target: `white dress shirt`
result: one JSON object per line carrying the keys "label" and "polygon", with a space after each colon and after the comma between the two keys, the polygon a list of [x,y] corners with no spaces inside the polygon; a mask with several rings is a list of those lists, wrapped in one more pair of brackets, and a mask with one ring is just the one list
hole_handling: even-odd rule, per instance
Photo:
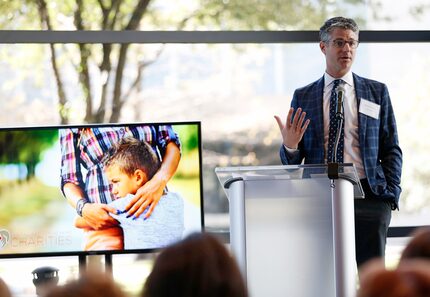
{"label": "white dress shirt", "polygon": [[[365,178],[365,174],[359,144],[359,133],[357,100],[354,85],[353,77],[351,70],[341,78],[343,82],[339,83],[345,88],[344,100],[343,104],[344,108],[344,163],[353,163],[357,169],[358,177],[361,179]],[[329,115],[330,99],[334,78],[325,72],[324,77],[323,108],[324,126],[324,139],[325,159],[327,162],[327,155],[329,132]]]}

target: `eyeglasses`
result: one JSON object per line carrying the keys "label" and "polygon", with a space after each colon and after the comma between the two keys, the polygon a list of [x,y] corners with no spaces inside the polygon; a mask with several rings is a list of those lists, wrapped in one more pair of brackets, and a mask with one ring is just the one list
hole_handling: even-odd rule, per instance
{"label": "eyeglasses", "polygon": [[343,48],[347,42],[349,46],[354,49],[358,47],[359,43],[359,41],[355,40],[347,40],[349,41],[342,39],[333,39],[335,40],[331,40],[334,46],[338,48]]}

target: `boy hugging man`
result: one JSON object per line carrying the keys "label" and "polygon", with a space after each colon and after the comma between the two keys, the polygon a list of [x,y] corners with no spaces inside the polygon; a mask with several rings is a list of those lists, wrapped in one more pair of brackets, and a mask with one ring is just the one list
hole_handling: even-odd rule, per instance
{"label": "boy hugging man", "polygon": [[[151,179],[160,167],[160,161],[149,144],[131,137],[126,137],[110,150],[108,155],[104,161],[104,170],[112,186],[112,192],[118,199],[108,204],[118,210],[117,214],[109,214],[119,222],[123,232],[123,249],[147,249],[163,247],[182,239],[184,228],[184,206],[182,198],[176,193],[165,191],[158,203],[155,207],[150,217],[145,220],[145,214],[147,210],[137,218],[132,217],[128,217],[125,207],[130,201],[138,189]],[[78,217],[75,222],[75,226],[79,228],[87,229],[91,228],[82,217]]]}

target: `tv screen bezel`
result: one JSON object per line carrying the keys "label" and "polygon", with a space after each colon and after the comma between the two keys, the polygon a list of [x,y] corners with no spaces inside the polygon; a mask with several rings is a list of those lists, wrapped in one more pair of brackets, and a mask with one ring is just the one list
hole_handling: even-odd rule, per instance
{"label": "tv screen bezel", "polygon": [[[142,125],[170,125],[173,127],[181,125],[197,125],[198,143],[199,180],[200,202],[200,208],[201,220],[200,225],[201,229],[200,232],[205,232],[204,217],[203,177],[203,173],[202,150],[203,148],[201,134],[201,121],[180,121],[176,122],[137,122],[115,123],[99,123],[77,124],[53,125],[27,126],[20,126],[0,127],[0,134],[4,131],[31,130],[58,129],[56,130],[71,128],[109,127],[118,127]],[[0,253],[0,259],[27,258],[74,256],[82,257],[94,255],[104,255],[108,256],[126,254],[142,254],[158,252],[164,249],[164,247],[159,248],[143,249],[102,250],[86,251],[79,250],[75,251],[45,252],[19,253],[12,253],[4,254]]]}

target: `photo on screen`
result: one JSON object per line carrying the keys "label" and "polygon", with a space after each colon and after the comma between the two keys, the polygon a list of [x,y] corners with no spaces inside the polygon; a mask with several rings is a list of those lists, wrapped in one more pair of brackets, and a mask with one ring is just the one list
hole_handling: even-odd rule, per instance
{"label": "photo on screen", "polygon": [[179,240],[191,233],[203,231],[202,167],[201,156],[201,134],[199,122],[183,122],[179,123],[145,123],[42,127],[0,128],[0,258],[63,255],[130,253],[144,252],[162,248]]}

